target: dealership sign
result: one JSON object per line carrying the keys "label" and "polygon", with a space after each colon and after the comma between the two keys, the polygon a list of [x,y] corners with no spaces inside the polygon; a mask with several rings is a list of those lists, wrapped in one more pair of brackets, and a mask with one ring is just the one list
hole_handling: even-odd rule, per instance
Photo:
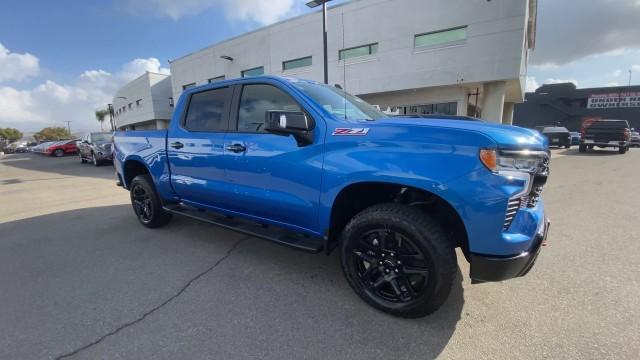
{"label": "dealership sign", "polygon": [[590,95],[588,99],[587,108],[592,109],[624,108],[631,108],[640,107],[640,92],[618,92],[620,93],[594,94]]}

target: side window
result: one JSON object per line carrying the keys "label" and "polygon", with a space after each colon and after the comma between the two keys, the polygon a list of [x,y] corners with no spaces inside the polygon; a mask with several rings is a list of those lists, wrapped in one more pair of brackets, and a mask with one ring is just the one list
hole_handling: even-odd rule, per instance
{"label": "side window", "polygon": [[302,111],[296,101],[283,91],[271,85],[256,84],[254,85],[247,85],[243,87],[239,109],[237,130],[240,132],[264,132],[264,125],[267,111],[277,110],[288,111]]}
{"label": "side window", "polygon": [[228,88],[220,88],[196,93],[191,96],[184,123],[184,128],[190,131],[199,131],[206,132],[225,131],[227,126],[227,120],[226,112],[228,100]]}

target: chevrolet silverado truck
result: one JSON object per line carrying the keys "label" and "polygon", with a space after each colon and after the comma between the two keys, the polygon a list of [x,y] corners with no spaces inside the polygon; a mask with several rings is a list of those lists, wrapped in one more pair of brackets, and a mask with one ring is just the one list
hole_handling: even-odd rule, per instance
{"label": "chevrolet silverado truck", "polygon": [[388,117],[362,100],[335,87],[304,80],[265,76],[223,81],[185,90],[178,101],[168,130],[116,132],[114,142],[115,166],[119,184],[129,191],[133,210],[141,224],[151,229],[166,225],[175,213],[312,253],[339,251],[343,273],[353,290],[369,305],[400,317],[421,317],[436,311],[447,298],[458,270],[455,248],[459,248],[470,265],[470,278],[475,282],[500,281],[525,275],[532,267],[549,229],[541,193],[549,172],[548,140],[534,130],[475,121]]}

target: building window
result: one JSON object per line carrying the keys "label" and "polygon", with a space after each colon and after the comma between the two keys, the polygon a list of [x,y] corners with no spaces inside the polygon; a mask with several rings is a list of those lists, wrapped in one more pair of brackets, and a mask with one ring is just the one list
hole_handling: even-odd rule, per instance
{"label": "building window", "polygon": [[297,59],[282,62],[282,67],[283,71],[291,70],[293,69],[312,66],[312,56],[307,56],[309,57],[305,57]]}
{"label": "building window", "polygon": [[128,105],[128,109],[131,110],[132,108],[133,103],[129,103]]}
{"label": "building window", "polygon": [[378,52],[378,43],[374,43],[366,45],[345,49],[339,50],[339,60],[345,60],[351,58],[365,56],[372,55]]}
{"label": "building window", "polygon": [[186,89],[192,88],[196,86],[196,83],[194,82],[192,83],[190,83],[182,86],[183,91],[184,90],[188,90]]}
{"label": "building window", "polygon": [[430,114],[439,115],[457,115],[457,102],[446,102],[448,103],[425,104],[417,105],[403,106],[399,107],[400,114],[407,115],[432,115]]}
{"label": "building window", "polygon": [[223,76],[219,76],[208,79],[208,83],[212,83],[225,80],[225,75],[221,75]]}
{"label": "building window", "polygon": [[137,101],[136,99],[136,107],[140,107],[142,104],[142,99],[138,99]]}
{"label": "building window", "polygon": [[264,67],[258,67],[254,68],[241,71],[241,75],[243,78],[246,77],[259,76],[264,74]]}
{"label": "building window", "polygon": [[426,48],[446,46],[456,45],[464,43],[467,37],[467,26],[432,32],[416,35],[414,41],[414,46],[417,48]]}

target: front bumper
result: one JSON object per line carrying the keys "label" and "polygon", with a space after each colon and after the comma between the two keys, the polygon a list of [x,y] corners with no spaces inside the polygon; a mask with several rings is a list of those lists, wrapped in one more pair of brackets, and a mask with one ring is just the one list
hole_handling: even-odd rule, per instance
{"label": "front bumper", "polygon": [[113,160],[112,153],[109,151],[103,151],[99,150],[94,152],[95,156],[96,156],[97,160],[102,161],[111,161]]}
{"label": "front bumper", "polygon": [[470,277],[474,283],[501,281],[526,275],[533,266],[536,260],[542,246],[546,244],[546,240],[551,222],[545,217],[542,226],[536,234],[531,248],[517,255],[511,256],[497,256],[477,254],[470,253],[470,266],[471,264]]}

